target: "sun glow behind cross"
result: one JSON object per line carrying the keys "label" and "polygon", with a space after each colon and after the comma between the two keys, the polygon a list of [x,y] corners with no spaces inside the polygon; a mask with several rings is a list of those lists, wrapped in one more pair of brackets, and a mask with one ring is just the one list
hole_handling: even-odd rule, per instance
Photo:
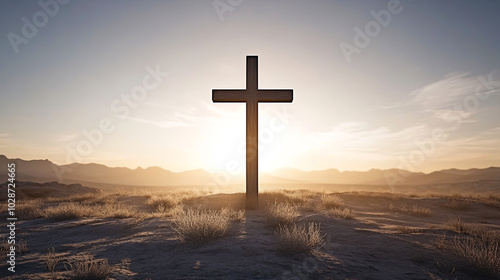
{"label": "sun glow behind cross", "polygon": [[[205,166],[209,166],[211,171],[216,172],[231,169],[237,170],[242,176],[245,171],[245,105],[226,104],[221,117],[216,119],[207,129],[206,138],[202,139],[205,147],[206,147],[203,159]],[[278,168],[286,166],[295,155],[294,151],[299,150],[299,143],[293,135],[297,133],[292,122],[289,113],[283,113],[280,108],[271,108],[267,109],[267,104],[260,104],[259,109],[259,172],[266,172]]]}

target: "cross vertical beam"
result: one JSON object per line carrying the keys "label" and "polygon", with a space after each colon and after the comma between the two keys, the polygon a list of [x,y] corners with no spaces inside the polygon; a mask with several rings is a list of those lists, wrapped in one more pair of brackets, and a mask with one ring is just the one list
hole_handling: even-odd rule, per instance
{"label": "cross vertical beam", "polygon": [[246,105],[246,205],[247,209],[253,209],[257,207],[258,203],[258,61],[257,56],[247,56],[247,80],[246,82],[247,86],[246,90],[248,91]]}
{"label": "cross vertical beam", "polygon": [[246,205],[247,209],[255,209],[258,205],[258,102],[293,102],[293,90],[258,90],[258,56],[247,56],[246,81],[246,89],[225,90],[217,89],[212,89],[212,98],[213,102],[246,102]]}

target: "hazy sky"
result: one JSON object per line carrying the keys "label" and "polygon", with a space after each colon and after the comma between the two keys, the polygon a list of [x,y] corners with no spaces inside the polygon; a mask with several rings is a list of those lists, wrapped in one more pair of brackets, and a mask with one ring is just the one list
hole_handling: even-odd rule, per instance
{"label": "hazy sky", "polygon": [[439,169],[500,166],[500,30],[500,1],[352,1],[281,1],[261,0],[179,1],[2,1],[0,5],[0,74],[1,94],[0,153],[10,157],[28,159],[48,159],[59,164],[75,162],[96,162],[114,166],[140,167],[158,166],[175,171],[202,168],[213,171],[226,169],[228,164],[236,164],[244,168],[245,104],[211,103],[212,88],[245,88],[245,55],[259,55],[259,88],[294,88],[294,103],[259,104],[261,141],[259,164],[261,171],[287,166],[308,170],[334,168],[341,170],[362,170],[398,167],[426,172]]}

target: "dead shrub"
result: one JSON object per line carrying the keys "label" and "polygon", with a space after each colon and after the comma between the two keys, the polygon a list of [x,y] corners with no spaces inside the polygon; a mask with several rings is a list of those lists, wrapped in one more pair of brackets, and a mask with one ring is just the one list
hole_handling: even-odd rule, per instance
{"label": "dead shrub", "polygon": [[485,274],[497,277],[500,276],[500,245],[498,241],[486,242],[480,238],[460,235],[453,239],[448,246],[449,250],[463,261],[471,266],[475,269]]}
{"label": "dead shrub", "polygon": [[96,259],[91,255],[83,255],[81,260],[71,263],[67,263],[67,269],[70,273],[72,280],[102,280],[107,279],[111,272],[112,268],[104,258],[100,260]]}
{"label": "dead shrub", "polygon": [[420,207],[416,205],[410,206],[403,204],[396,206],[391,203],[390,206],[390,211],[397,213],[401,213],[413,216],[427,217],[432,216],[432,211],[430,208]]}
{"label": "dead shrub", "polygon": [[321,236],[320,225],[313,222],[306,225],[304,224],[300,225],[296,224],[286,225],[280,225],[275,232],[276,239],[277,243],[277,247],[278,251],[286,254],[305,253],[311,253],[312,251],[323,243],[323,237]]}
{"label": "dead shrub", "polygon": [[422,232],[422,229],[416,228],[405,226],[399,225],[401,226],[396,226],[395,229],[396,232],[404,234],[410,234],[415,233]]}
{"label": "dead shrub", "polygon": [[326,209],[330,209],[339,208],[343,207],[344,203],[344,201],[337,195],[331,195],[323,194],[321,197],[321,205]]}
{"label": "dead shrub", "polygon": [[466,201],[455,199],[448,199],[444,206],[447,208],[454,210],[464,211],[472,209],[471,208],[471,203]]}
{"label": "dead shrub", "polygon": [[203,243],[227,235],[231,227],[233,214],[229,211],[225,210],[205,210],[207,209],[199,210],[189,209],[185,211],[179,211],[174,214],[173,228],[178,234],[181,241],[195,243]]}
{"label": "dead shrub", "polygon": [[47,256],[45,258],[45,264],[47,268],[51,274],[52,279],[57,279],[56,271],[56,267],[58,264],[60,260],[56,255],[55,253],[55,249],[53,247],[49,249],[48,252]]}
{"label": "dead shrub", "polygon": [[138,213],[131,208],[119,203],[108,204],[102,205],[91,205],[72,202],[67,203],[62,203],[56,206],[48,207],[43,211],[43,215],[45,218],[52,219],[59,221],[90,217],[93,218],[124,218],[136,216]]}
{"label": "dead shrub", "polygon": [[347,208],[336,208],[331,210],[332,213],[335,217],[345,219],[349,219],[351,220],[356,218],[356,212],[351,209]]}
{"label": "dead shrub", "polygon": [[156,211],[160,213],[164,213],[172,209],[177,206],[180,202],[178,198],[172,196],[160,195],[152,195],[150,199],[148,200],[147,204],[148,204],[154,207]]}
{"label": "dead shrub", "polygon": [[445,227],[456,232],[469,235],[475,235],[479,236],[483,235],[486,231],[486,229],[482,226],[463,222],[461,218],[459,217],[449,217],[448,221],[445,223]]}
{"label": "dead shrub", "polygon": [[297,206],[287,202],[279,203],[276,200],[275,202],[267,205],[265,212],[266,220],[269,225],[275,227],[279,225],[283,225],[290,224],[296,221],[300,214],[297,209]]}
{"label": "dead shrub", "polygon": [[19,218],[24,219],[34,219],[42,217],[42,213],[43,214],[41,210],[42,206],[42,199],[30,199],[26,200],[21,200],[17,203],[16,208],[16,213]]}

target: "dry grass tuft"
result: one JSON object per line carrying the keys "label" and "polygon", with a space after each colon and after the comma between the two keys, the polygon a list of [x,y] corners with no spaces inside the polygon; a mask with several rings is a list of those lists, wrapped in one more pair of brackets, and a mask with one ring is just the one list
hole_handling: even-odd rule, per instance
{"label": "dry grass tuft", "polygon": [[308,192],[304,190],[295,191],[285,190],[280,191],[264,192],[258,196],[263,202],[267,202],[269,204],[273,202],[294,204],[294,205],[307,207],[311,205],[312,199],[314,197],[311,192]]}
{"label": "dry grass tuft", "polygon": [[173,228],[179,235],[180,240],[184,242],[203,243],[227,235],[234,221],[243,219],[244,215],[243,211],[235,211],[227,208],[220,210],[196,210],[192,209],[177,211],[174,215]]}
{"label": "dry grass tuft", "polygon": [[436,247],[442,250],[446,250],[458,258],[458,261],[465,265],[467,269],[471,268],[476,270],[477,274],[496,277],[500,277],[500,237],[496,234],[489,233],[481,236],[474,236],[462,235],[456,236],[452,239],[447,239],[445,235],[436,240]]}
{"label": "dry grass tuft", "polygon": [[19,200],[16,206],[16,214],[19,216],[17,217],[25,220],[30,219],[34,219],[42,217],[42,213],[41,209],[42,205],[42,199],[30,199],[26,200]]}
{"label": "dry grass tuft", "polygon": [[55,250],[52,246],[48,251],[48,253],[46,257],[45,258],[45,264],[47,268],[51,274],[51,278],[53,279],[57,279],[56,271],[56,267],[58,264],[60,260],[56,255],[55,252]]}
{"label": "dry grass tuft", "polygon": [[90,217],[94,212],[90,206],[77,203],[62,203],[56,206],[49,207],[43,212],[43,216],[46,218],[55,220],[59,221],[68,220],[86,217]]}
{"label": "dry grass tuft", "polygon": [[10,253],[10,247],[13,246],[15,247],[16,254],[22,254],[28,252],[29,252],[28,244],[25,240],[21,239],[15,244],[9,244],[7,239],[3,238],[0,244],[0,259],[6,258],[8,253]]}
{"label": "dry grass tuft", "polygon": [[137,212],[132,209],[131,208],[119,203],[108,204],[102,205],[92,205],[80,203],[70,202],[68,203],[62,203],[56,206],[48,207],[43,212],[43,217],[60,221],[67,220],[89,217],[106,218],[124,218],[136,216]]}
{"label": "dry grass tuft", "polygon": [[299,196],[309,199],[313,199],[318,196],[318,193],[307,189],[302,189],[294,191],[294,195],[295,193],[298,197]]}
{"label": "dry grass tuft", "polygon": [[409,234],[422,232],[422,229],[416,228],[405,226],[399,225],[401,226],[396,226],[395,229],[396,232],[404,234]]}
{"label": "dry grass tuft", "polygon": [[343,207],[344,203],[344,201],[337,195],[329,195],[325,194],[321,196],[321,204],[323,208],[327,209],[331,209]]}
{"label": "dry grass tuft", "polygon": [[26,240],[21,239],[17,242],[16,247],[16,249],[19,254],[23,254],[24,253],[29,252],[28,244]]}
{"label": "dry grass tuft", "polygon": [[96,200],[101,199],[106,196],[102,193],[87,193],[83,194],[78,194],[69,196],[57,197],[48,197],[44,199],[48,202],[80,202]]}
{"label": "dry grass tuft", "polygon": [[164,213],[169,211],[177,206],[180,202],[178,198],[171,195],[170,196],[157,194],[151,196],[147,203],[148,204],[154,207],[156,211],[160,213]]}
{"label": "dry grass tuft", "polygon": [[307,190],[297,190],[293,191],[289,190],[284,190],[283,193],[284,193],[286,197],[286,201],[292,204],[294,204],[298,206],[307,207],[311,206],[312,202],[312,200],[314,197],[312,192],[308,192]]}
{"label": "dry grass tuft", "polygon": [[245,211],[240,210],[238,211],[230,209],[232,208],[226,207],[221,209],[221,213],[229,217],[231,221],[237,222],[241,222],[245,220]]}
{"label": "dry grass tuft", "polygon": [[496,208],[500,208],[500,195],[491,195],[487,196],[480,196],[475,199],[477,202],[487,206]]}
{"label": "dry grass tuft", "polygon": [[472,224],[463,222],[461,218],[459,217],[449,217],[449,221],[445,223],[445,227],[456,232],[469,235],[475,235],[480,236],[484,234],[485,234],[486,230],[483,226],[477,225]]}
{"label": "dry grass tuft", "polygon": [[454,210],[464,211],[472,209],[471,208],[471,203],[467,201],[455,199],[448,199],[447,203],[444,206],[447,208]]}
{"label": "dry grass tuft", "polygon": [[286,254],[305,253],[310,253],[317,247],[322,245],[323,241],[320,231],[320,224],[312,223],[307,224],[309,225],[299,225],[295,224],[284,226],[286,225],[280,225],[275,232],[277,243],[277,247],[278,251]]}
{"label": "dry grass tuft", "polygon": [[372,198],[383,199],[394,200],[398,200],[406,198],[406,196],[402,194],[383,192],[369,192],[357,191],[356,191],[348,193],[361,198]]}
{"label": "dry grass tuft", "polygon": [[450,217],[445,226],[449,229],[459,233],[460,235],[456,236],[451,240],[446,240],[446,235],[438,240],[436,246],[440,249],[447,250],[451,252],[463,262],[479,272],[483,274],[496,277],[500,277],[500,234],[496,231],[489,231],[482,226],[463,222],[460,217]]}
{"label": "dry grass tuft", "polygon": [[332,213],[335,217],[344,219],[348,219],[352,220],[356,218],[356,212],[351,209],[347,208],[336,208],[331,210]]}
{"label": "dry grass tuft", "polygon": [[454,238],[450,245],[450,249],[454,254],[474,268],[486,274],[493,276],[500,276],[500,243],[497,241],[486,242],[480,238],[478,238],[467,236],[459,236]]}
{"label": "dry grass tuft", "polygon": [[138,216],[138,212],[133,209],[123,204],[119,203],[114,203],[116,204],[109,204],[98,207],[93,206],[94,210],[101,213],[99,216],[99,214],[95,215],[96,217],[111,218],[126,218]]}
{"label": "dry grass tuft", "polygon": [[420,207],[416,205],[411,206],[411,207],[405,204],[402,204],[398,206],[396,206],[391,203],[390,206],[390,211],[397,213],[401,213],[413,216],[427,217],[432,216],[432,210],[428,208],[422,207]]}
{"label": "dry grass tuft", "polygon": [[71,280],[102,280],[107,279],[111,272],[112,268],[105,259],[101,260],[94,259],[94,256],[88,255],[84,255],[82,260],[72,263],[68,263],[71,276]]}
{"label": "dry grass tuft", "polygon": [[274,227],[281,225],[285,225],[290,224],[296,221],[296,220],[300,215],[296,205],[287,202],[279,203],[276,200],[274,203],[268,204],[265,210],[266,220],[268,224]]}

